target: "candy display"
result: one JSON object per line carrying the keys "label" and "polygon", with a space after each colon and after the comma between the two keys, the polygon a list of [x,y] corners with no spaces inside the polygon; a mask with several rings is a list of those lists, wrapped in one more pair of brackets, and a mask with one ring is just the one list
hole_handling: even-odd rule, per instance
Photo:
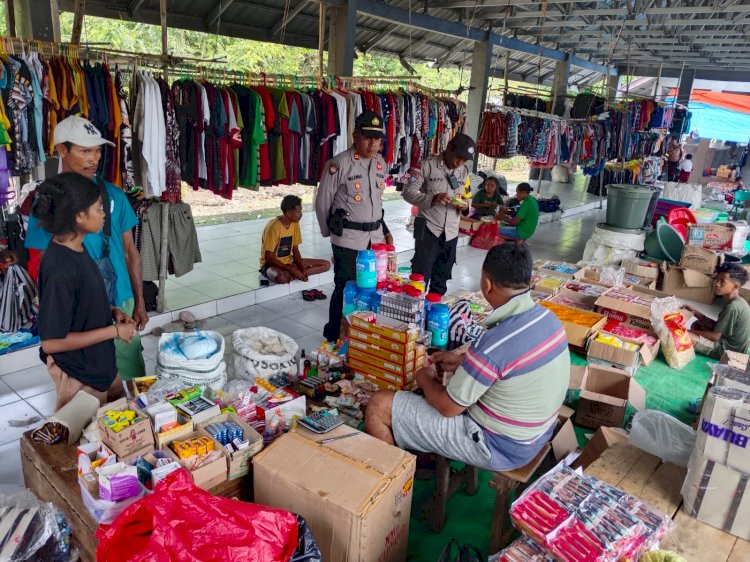
{"label": "candy display", "polygon": [[553,312],[561,321],[579,325],[586,327],[592,327],[603,318],[601,315],[570,307],[554,303],[548,300],[538,303],[542,306]]}
{"label": "candy display", "polygon": [[174,440],[169,446],[175,453],[179,459],[183,460],[196,455],[201,456],[205,455],[214,449],[214,443],[209,437],[197,437],[186,440]]}
{"label": "candy display", "polygon": [[108,410],[101,419],[113,432],[118,432],[130,426],[139,422],[142,418],[134,411],[130,410],[118,411]]}
{"label": "candy display", "polygon": [[586,311],[595,312],[595,307],[591,304],[584,301],[578,300],[562,294],[557,295],[552,297],[547,301],[554,303]]}
{"label": "candy display", "polygon": [[597,298],[607,291],[608,287],[575,281],[569,281],[564,284],[564,289],[595,298]]}
{"label": "candy display", "polygon": [[523,537],[516,540],[510,545],[494,556],[490,557],[489,562],[554,562],[555,558],[548,554],[538,544],[527,538]]}
{"label": "candy display", "polygon": [[[511,507],[510,514],[514,525],[525,535],[557,560],[568,562],[614,562],[618,560],[637,560],[641,554],[651,549],[672,527],[671,519],[665,515],[660,515],[637,499],[588,475],[579,474],[563,464],[541,478],[524,493]],[[538,555],[528,543],[519,543],[516,548]],[[504,558],[511,561],[524,558]]]}
{"label": "candy display", "polygon": [[622,340],[614,336],[601,333],[596,338],[597,342],[601,343],[615,347],[624,349],[630,351],[637,351],[639,348],[639,346]]}
{"label": "candy display", "polygon": [[560,262],[551,262],[546,264],[539,268],[540,272],[552,272],[559,273],[570,276],[574,275],[579,269],[579,268],[573,265]]}
{"label": "candy display", "polygon": [[648,345],[653,345],[657,343],[657,338],[653,335],[645,331],[625,325],[616,320],[609,320],[600,331]]}
{"label": "candy display", "polygon": [[554,277],[541,277],[534,285],[535,290],[539,291],[543,291],[548,293],[552,293],[561,287],[565,282],[565,280],[560,278]]}

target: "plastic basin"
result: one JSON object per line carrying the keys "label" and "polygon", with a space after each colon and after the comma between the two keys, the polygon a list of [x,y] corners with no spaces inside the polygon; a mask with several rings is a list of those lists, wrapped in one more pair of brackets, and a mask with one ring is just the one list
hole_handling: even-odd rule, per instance
{"label": "plastic basin", "polygon": [[624,229],[638,229],[642,228],[647,215],[652,198],[653,192],[652,187],[623,184],[613,184],[607,186],[607,200],[606,223],[611,226]]}
{"label": "plastic basin", "polygon": [[679,261],[685,243],[679,232],[665,222],[659,221],[656,226],[656,229],[646,237],[644,244],[644,248],[647,255],[652,258],[663,261],[668,261],[674,263]]}

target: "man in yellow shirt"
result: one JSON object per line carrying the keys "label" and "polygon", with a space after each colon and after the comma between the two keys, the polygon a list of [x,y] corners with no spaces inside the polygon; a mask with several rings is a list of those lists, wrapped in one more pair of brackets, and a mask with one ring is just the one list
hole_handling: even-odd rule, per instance
{"label": "man in yellow shirt", "polygon": [[281,202],[282,215],[271,220],[266,226],[263,233],[260,261],[260,272],[273,282],[281,284],[290,282],[294,279],[307,281],[309,276],[325,272],[330,269],[330,262],[320,259],[303,259],[300,254],[299,249],[302,239],[299,223],[302,216],[302,201],[298,196],[288,195]]}

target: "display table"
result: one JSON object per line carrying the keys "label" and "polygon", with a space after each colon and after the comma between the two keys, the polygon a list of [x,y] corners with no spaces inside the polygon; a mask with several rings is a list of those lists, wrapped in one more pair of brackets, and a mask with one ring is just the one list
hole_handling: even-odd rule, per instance
{"label": "display table", "polygon": [[677,552],[690,562],[747,562],[750,558],[750,542],[738,538],[690,517],[680,508],[681,502],[680,490],[687,470],[669,463],[662,463],[660,459],[635,447],[620,443],[612,446],[584,471],[599,479],[641,499],[652,507],[672,517],[675,527],[660,544],[661,549]]}
{"label": "display table", "polygon": [[[30,431],[24,434],[20,442],[22,466],[25,484],[39,499],[52,503],[64,513],[72,530],[72,537],[79,550],[82,562],[94,562],[97,542],[94,534],[98,526],[84,506],[77,478],[76,446],[59,444],[52,446],[34,443]],[[242,500],[249,500],[252,488],[249,484],[251,478],[248,476],[225,482],[209,490],[212,494],[225,497],[232,497]]]}

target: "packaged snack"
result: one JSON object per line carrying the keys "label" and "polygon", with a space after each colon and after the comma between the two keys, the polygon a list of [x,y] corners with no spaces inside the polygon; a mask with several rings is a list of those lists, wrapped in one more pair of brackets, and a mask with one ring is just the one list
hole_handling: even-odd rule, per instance
{"label": "packaged snack", "polygon": [[661,340],[663,353],[669,366],[675,369],[681,369],[695,358],[695,352],[687,328],[686,322],[680,311],[680,301],[673,296],[661,299],[654,299],[651,307],[652,323]]}

